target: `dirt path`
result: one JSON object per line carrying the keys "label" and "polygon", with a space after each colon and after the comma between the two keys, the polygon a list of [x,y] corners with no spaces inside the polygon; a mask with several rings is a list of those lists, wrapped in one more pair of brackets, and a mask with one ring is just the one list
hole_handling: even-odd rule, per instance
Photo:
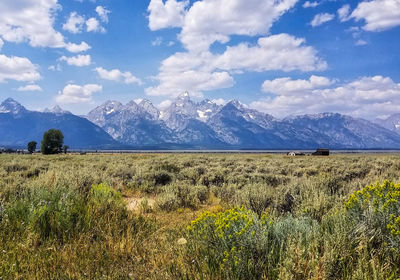
{"label": "dirt path", "polygon": [[141,197],[130,197],[124,199],[127,204],[127,209],[131,211],[139,211],[143,202],[143,205],[147,199],[147,206],[150,208],[154,208],[155,202],[155,200],[151,198]]}

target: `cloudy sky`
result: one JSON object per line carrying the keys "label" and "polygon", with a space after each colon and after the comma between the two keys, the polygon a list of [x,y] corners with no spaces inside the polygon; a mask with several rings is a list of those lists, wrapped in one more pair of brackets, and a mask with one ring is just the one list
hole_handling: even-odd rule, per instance
{"label": "cloudy sky", "polygon": [[162,107],[167,105],[183,91],[188,91],[194,99],[208,98],[220,103],[232,99],[238,99],[251,107],[278,117],[302,113],[337,112],[370,119],[400,112],[400,0],[373,0],[367,1],[323,0],[309,1],[295,0],[48,0],[0,0],[0,99],[12,97],[30,109],[43,109],[57,104],[77,114],[83,114],[107,100],[118,100],[122,102],[146,98]]}

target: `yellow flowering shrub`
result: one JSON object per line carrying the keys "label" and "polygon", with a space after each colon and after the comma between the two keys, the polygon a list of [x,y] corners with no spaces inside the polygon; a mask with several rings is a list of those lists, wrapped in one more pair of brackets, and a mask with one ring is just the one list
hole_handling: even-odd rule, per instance
{"label": "yellow flowering shrub", "polygon": [[[244,278],[249,277],[255,273],[260,273],[260,271],[253,270],[249,267],[249,263],[255,264],[261,261],[263,262],[267,260],[268,251],[258,252],[261,249],[266,247],[260,243],[266,241],[266,236],[265,231],[269,225],[266,213],[260,218],[253,212],[242,207],[230,209],[219,213],[207,211],[202,214],[188,226],[189,238],[192,242],[196,255],[204,256],[209,269],[214,270],[230,278],[234,277]],[[256,260],[254,256],[262,258]]]}
{"label": "yellow flowering shrub", "polygon": [[382,241],[400,250],[400,185],[386,180],[382,184],[378,183],[367,186],[351,195],[345,204],[346,210],[354,216],[358,220],[363,222],[364,226],[371,227],[378,229],[387,240]]}

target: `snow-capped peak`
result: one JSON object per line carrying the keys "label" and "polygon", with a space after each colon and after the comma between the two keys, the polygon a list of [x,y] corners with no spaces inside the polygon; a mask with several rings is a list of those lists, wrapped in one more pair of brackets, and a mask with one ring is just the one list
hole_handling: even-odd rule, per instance
{"label": "snow-capped peak", "polygon": [[3,101],[0,105],[0,113],[7,113],[18,114],[21,112],[26,111],[25,107],[24,107],[19,103],[13,99],[11,98],[7,98],[7,99]]}
{"label": "snow-capped peak", "polygon": [[46,108],[42,111],[45,113],[52,113],[60,115],[63,114],[72,114],[68,111],[66,111],[62,109],[59,105],[55,105],[54,107],[50,109]]}

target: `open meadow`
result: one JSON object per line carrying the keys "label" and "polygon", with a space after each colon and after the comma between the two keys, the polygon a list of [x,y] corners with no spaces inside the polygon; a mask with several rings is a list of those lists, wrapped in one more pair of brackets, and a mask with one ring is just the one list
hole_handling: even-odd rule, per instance
{"label": "open meadow", "polygon": [[400,186],[389,182],[400,183],[400,154],[337,154],[326,157],[303,156],[299,157],[271,154],[155,154],[37,155],[2,155],[0,157],[0,279],[400,279]]}

